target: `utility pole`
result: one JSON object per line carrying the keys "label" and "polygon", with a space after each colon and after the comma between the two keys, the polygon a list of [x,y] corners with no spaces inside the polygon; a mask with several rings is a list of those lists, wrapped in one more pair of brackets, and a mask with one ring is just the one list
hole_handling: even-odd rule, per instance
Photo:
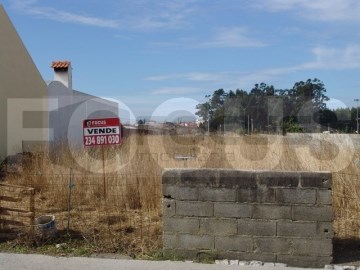
{"label": "utility pole", "polygon": [[250,134],[250,115],[248,115],[248,121],[247,125],[248,129],[248,134]]}
{"label": "utility pole", "polygon": [[[356,112],[356,120],[357,126],[356,131],[358,135],[359,133],[359,117],[358,112],[359,106],[357,103]],[[359,99],[354,99],[354,101],[358,103],[359,101]]]}
{"label": "utility pole", "polygon": [[244,114],[244,132],[246,132],[246,108],[243,109],[244,113],[243,116]]}
{"label": "utility pole", "polygon": [[210,111],[208,111],[208,129],[207,127],[208,131],[207,129],[209,135],[210,133]]}
{"label": "utility pole", "polygon": [[225,136],[226,129],[225,122],[225,101],[223,104],[223,126],[224,124],[223,129],[223,135]]}
{"label": "utility pole", "polygon": [[207,123],[208,121],[207,126],[207,131],[209,136],[210,134],[210,106],[211,108],[210,101],[210,96],[212,95],[205,95],[205,98],[209,99],[208,100],[207,106],[208,105],[207,111],[208,117],[207,121],[208,119]]}

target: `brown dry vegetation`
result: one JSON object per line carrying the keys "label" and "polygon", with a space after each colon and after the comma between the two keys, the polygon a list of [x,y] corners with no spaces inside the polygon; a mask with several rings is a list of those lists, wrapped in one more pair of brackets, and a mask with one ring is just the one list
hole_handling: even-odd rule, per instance
{"label": "brown dry vegetation", "polygon": [[[70,171],[75,185],[72,190],[71,215],[70,229],[77,232],[97,251],[130,252],[147,254],[161,248],[162,233],[161,186],[161,173],[164,168],[225,168],[271,170],[333,171],[333,187],[334,227],[335,236],[340,239],[347,238],[360,239],[360,170],[359,138],[341,134],[294,134],[289,136],[266,135],[240,136],[235,135],[219,136],[132,136],[124,140],[122,147],[105,147],[105,181],[104,179],[101,149],[75,149],[71,155],[61,146],[49,151],[49,155],[37,154],[21,163],[15,170],[17,173],[9,174],[6,179],[6,183],[29,186],[36,188],[36,215],[52,214],[56,216],[58,229],[66,229]],[[187,160],[176,160],[175,155],[192,156]],[[106,195],[105,199],[104,182]]]}

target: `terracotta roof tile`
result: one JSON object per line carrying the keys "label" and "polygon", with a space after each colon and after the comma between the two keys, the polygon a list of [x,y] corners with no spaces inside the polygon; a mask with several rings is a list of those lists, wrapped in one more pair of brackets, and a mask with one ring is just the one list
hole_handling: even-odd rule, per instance
{"label": "terracotta roof tile", "polygon": [[56,69],[69,68],[69,67],[71,64],[71,62],[69,61],[53,61],[51,67]]}

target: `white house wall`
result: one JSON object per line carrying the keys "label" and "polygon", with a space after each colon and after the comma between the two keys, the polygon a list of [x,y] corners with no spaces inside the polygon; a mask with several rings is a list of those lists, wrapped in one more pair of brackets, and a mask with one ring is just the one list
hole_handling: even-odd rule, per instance
{"label": "white house wall", "polygon": [[[76,144],[82,143],[82,121],[87,118],[118,117],[118,107],[117,103],[94,97],[71,89],[71,76],[68,88],[59,81],[51,81],[48,86],[43,79],[1,4],[0,5],[0,125],[0,163],[6,156],[25,151],[32,151],[34,143],[38,145],[49,141],[56,142],[63,141]],[[60,79],[64,81],[65,77]]]}
{"label": "white house wall", "polygon": [[2,6],[0,4],[0,122],[1,126],[0,131],[0,161],[4,159],[7,155],[12,155],[19,152],[30,150],[25,145],[30,145],[34,142],[42,142],[47,140],[48,136],[48,113],[46,112],[48,107],[47,100],[47,87],[39,72],[19,36]]}
{"label": "white house wall", "polygon": [[75,90],[71,91],[61,83],[54,81],[49,84],[48,87],[49,98],[56,101],[58,108],[50,112],[49,125],[53,131],[49,139],[54,142],[62,142],[72,144],[81,145],[83,133],[82,126],[83,120],[91,118],[99,118],[118,117],[118,104],[114,102],[92,96]]}

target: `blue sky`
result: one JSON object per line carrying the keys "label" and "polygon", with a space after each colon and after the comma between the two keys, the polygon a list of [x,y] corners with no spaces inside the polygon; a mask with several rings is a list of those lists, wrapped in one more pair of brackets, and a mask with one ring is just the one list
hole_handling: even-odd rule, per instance
{"label": "blue sky", "polygon": [[354,98],[360,98],[360,2],[356,0],[174,0],[74,0],[51,1],[47,0],[3,0],[2,3],[45,80],[52,79],[51,60],[71,60],[73,67],[73,84],[75,89],[96,95],[117,99],[129,108],[135,116],[158,114],[168,114],[175,110],[194,111],[194,104],[205,101],[204,96],[220,88],[250,90],[254,84],[264,82],[279,88],[291,88],[295,82],[317,77],[325,83],[328,96],[341,101],[349,106],[355,106]]}

